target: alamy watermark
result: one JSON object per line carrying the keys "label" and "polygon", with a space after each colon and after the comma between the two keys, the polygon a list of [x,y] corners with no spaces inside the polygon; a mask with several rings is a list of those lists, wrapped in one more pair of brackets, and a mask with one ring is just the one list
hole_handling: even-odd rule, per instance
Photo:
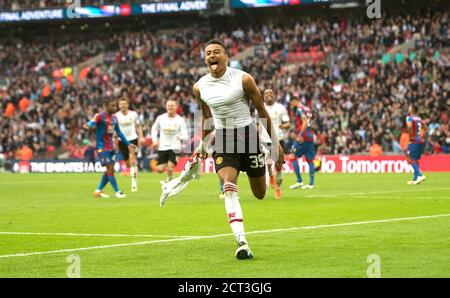
{"label": "alamy watermark", "polygon": [[81,0],[70,0],[68,1],[73,2],[72,4],[68,6],[67,11],[67,17],[70,18],[81,18],[80,14],[77,11],[77,9],[81,8]]}
{"label": "alamy watermark", "polygon": [[381,0],[368,0],[366,1],[367,7],[366,14],[369,19],[380,19],[381,17]]}
{"label": "alamy watermark", "polygon": [[370,278],[381,278],[381,259],[379,255],[375,254],[372,254],[367,257],[367,263],[369,263],[369,265],[367,269],[367,277]]}
{"label": "alamy watermark", "polygon": [[70,254],[66,259],[67,263],[69,263],[71,264],[67,267],[66,274],[68,278],[80,278],[81,276],[81,261],[80,256],[75,254]]}

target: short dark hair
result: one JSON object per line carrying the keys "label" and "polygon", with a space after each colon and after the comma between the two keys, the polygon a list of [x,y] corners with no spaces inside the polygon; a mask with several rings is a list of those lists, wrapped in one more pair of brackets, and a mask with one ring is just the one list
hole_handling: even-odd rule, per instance
{"label": "short dark hair", "polygon": [[107,97],[105,98],[104,98],[102,102],[103,104],[103,105],[107,106],[110,102],[115,101],[117,101],[116,98],[112,97]]}
{"label": "short dark hair", "polygon": [[206,43],[205,48],[209,46],[210,45],[214,44],[219,45],[224,49],[226,54],[228,54],[228,52],[224,44],[221,39],[216,38],[212,38],[214,39],[211,39]]}
{"label": "short dark hair", "polygon": [[121,98],[120,96],[119,102],[122,101],[126,101],[128,104],[129,101],[127,97],[123,96]]}
{"label": "short dark hair", "polygon": [[410,107],[413,113],[417,113],[418,111],[417,105],[413,104],[410,104]]}

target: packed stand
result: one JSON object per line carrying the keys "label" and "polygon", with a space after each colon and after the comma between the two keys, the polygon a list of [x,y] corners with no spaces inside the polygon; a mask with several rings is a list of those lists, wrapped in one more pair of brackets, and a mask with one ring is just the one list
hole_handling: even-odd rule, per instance
{"label": "packed stand", "polygon": [[[163,34],[149,31],[104,34],[95,38],[75,37],[69,42],[57,38],[51,39],[1,43],[0,91],[2,118],[0,122],[0,150],[6,157],[27,158],[93,158],[92,139],[80,126],[97,111],[99,101],[106,97],[125,95],[129,97],[133,108],[139,113],[144,126],[144,132],[148,137],[151,125],[156,116],[164,111],[164,100],[174,98],[180,102],[179,113],[191,120],[197,107],[192,97],[191,86],[204,72],[202,45],[209,38],[215,36],[224,40],[232,55],[254,45],[257,54],[241,61],[237,65],[254,76],[260,88],[273,88],[279,101],[289,108],[290,98],[297,96],[314,111],[313,123],[319,154],[401,153],[406,142],[404,120],[408,103],[415,103],[423,111],[422,115],[429,126],[429,134],[426,141],[426,153],[449,153],[450,135],[448,128],[449,54],[448,40],[449,32],[447,15],[438,14],[431,17],[394,17],[375,22],[352,22],[343,19],[294,21],[283,25],[254,25],[250,28],[242,27],[213,34],[207,29],[192,28]],[[101,53],[105,54],[105,62],[84,71],[82,79],[69,81],[64,76],[56,87],[52,80],[46,81],[41,77],[51,78],[53,69],[74,65]],[[418,44],[404,56],[385,56],[390,49],[410,39],[416,33],[418,38]],[[292,53],[307,52],[313,50],[325,53],[326,59],[318,61],[287,61]],[[153,155],[150,139],[139,154],[144,166]],[[51,85],[51,92],[43,93],[43,85]]]}

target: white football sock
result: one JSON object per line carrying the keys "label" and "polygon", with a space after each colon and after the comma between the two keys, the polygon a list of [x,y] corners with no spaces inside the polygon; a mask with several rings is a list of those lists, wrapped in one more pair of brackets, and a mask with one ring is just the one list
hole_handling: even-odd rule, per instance
{"label": "white football sock", "polygon": [[237,190],[237,186],[234,184],[229,182],[224,184],[224,196],[225,206],[230,226],[238,242],[244,241],[242,242],[248,243],[245,237],[243,221],[243,216],[242,211],[239,200]]}
{"label": "white football sock", "polygon": [[130,169],[130,174],[132,181],[132,182],[134,185],[137,181],[137,174],[138,170],[137,166],[131,166]]}

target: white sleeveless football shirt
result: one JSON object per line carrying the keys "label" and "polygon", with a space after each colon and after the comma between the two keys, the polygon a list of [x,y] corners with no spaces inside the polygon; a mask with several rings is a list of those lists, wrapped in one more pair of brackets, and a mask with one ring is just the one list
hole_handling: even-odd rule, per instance
{"label": "white sleeveless football shirt", "polygon": [[214,125],[216,129],[228,129],[241,128],[249,125],[252,123],[252,119],[250,111],[249,102],[246,98],[244,93],[242,80],[245,72],[234,68],[227,67],[227,70],[221,78],[215,78],[208,74],[199,79],[197,83],[200,93],[201,100],[207,105],[208,105],[212,113],[214,121]]}

